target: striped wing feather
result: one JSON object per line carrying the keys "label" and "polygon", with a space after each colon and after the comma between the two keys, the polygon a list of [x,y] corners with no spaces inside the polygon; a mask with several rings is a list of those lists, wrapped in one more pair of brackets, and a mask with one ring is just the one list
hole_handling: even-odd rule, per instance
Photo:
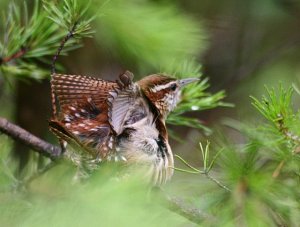
{"label": "striped wing feather", "polygon": [[[56,74],[52,75],[51,86],[52,92],[55,97],[62,112],[71,105],[75,103],[83,105],[86,103],[89,98],[92,99],[93,103],[99,108],[101,107],[103,109],[107,106],[106,101],[108,96],[108,92],[112,90],[118,86],[116,82],[107,81],[95,78],[77,75],[71,75]],[[58,107],[54,100],[53,100],[55,107]]]}
{"label": "striped wing feather", "polygon": [[[102,157],[106,155],[108,148],[110,136],[112,132],[108,120],[108,107],[107,100],[110,91],[112,91],[119,86],[116,82],[107,81],[95,78],[76,75],[71,75],[53,74],[51,80],[52,102],[54,112],[53,113],[54,118],[50,120],[50,129],[61,139],[69,143],[78,145],[84,149],[93,151],[98,154],[100,153]],[[59,110],[57,113],[57,107]]]}

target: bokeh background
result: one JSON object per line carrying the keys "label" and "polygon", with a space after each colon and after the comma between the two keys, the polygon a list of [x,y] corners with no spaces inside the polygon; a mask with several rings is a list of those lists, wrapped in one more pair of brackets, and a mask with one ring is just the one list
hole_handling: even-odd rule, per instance
{"label": "bokeh background", "polygon": [[[82,46],[59,59],[60,66],[58,70],[65,73],[98,76],[105,79],[114,79],[123,71],[127,69],[134,73],[136,80],[146,75],[158,72],[166,72],[182,59],[201,65],[202,78],[209,78],[209,91],[214,93],[224,89],[227,97],[222,101],[234,104],[234,107],[221,107],[187,114],[201,120],[205,126],[213,130],[209,136],[201,130],[180,126],[169,126],[172,131],[181,141],[172,138],[171,143],[174,153],[178,154],[194,165],[202,165],[199,153],[199,142],[224,137],[235,143],[241,143],[245,140],[237,131],[227,127],[225,122],[228,118],[254,125],[258,122],[259,115],[251,104],[250,94],[259,98],[265,91],[264,85],[277,87],[281,83],[287,86],[299,83],[300,69],[299,65],[300,41],[300,2],[296,0],[193,0],[132,0],[122,1],[118,0],[104,1],[92,1],[90,8],[91,14],[99,14],[92,24],[95,32],[92,38],[85,38]],[[6,117],[34,134],[56,144],[56,139],[49,133],[47,120],[50,116],[50,96],[49,77],[43,76],[37,80],[11,74],[6,75],[0,74],[0,116]],[[21,144],[13,142],[4,136],[0,136],[0,151],[6,154],[5,158],[12,156],[15,161],[15,175],[17,179],[35,171],[38,165],[43,165],[44,161]],[[187,181],[193,182],[194,178],[182,173],[175,173],[174,184],[187,185],[179,190],[196,194],[197,187]],[[36,63],[42,68],[51,71],[47,61]],[[0,0],[1,11],[7,8],[10,1]],[[204,179],[202,184],[213,184]],[[31,6],[34,1],[25,1]],[[3,32],[4,24],[0,24]],[[49,55],[48,62],[52,59]]]}

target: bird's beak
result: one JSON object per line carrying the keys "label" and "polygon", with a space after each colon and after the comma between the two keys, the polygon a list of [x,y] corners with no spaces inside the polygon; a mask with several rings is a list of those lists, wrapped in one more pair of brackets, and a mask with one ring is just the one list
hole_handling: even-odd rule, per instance
{"label": "bird's beak", "polygon": [[179,86],[182,87],[188,84],[199,81],[201,79],[197,78],[185,78],[187,79],[183,79],[179,80]]}

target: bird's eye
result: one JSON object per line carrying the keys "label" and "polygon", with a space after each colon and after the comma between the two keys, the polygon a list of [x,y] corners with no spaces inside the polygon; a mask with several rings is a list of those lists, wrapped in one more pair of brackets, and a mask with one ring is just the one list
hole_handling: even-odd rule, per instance
{"label": "bird's eye", "polygon": [[172,91],[175,91],[177,87],[177,84],[172,84],[170,88]]}

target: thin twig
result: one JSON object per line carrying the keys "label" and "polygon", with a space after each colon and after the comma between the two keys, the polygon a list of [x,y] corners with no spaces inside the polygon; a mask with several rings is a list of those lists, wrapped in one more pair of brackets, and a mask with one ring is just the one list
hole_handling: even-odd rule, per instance
{"label": "thin twig", "polygon": [[205,174],[204,172],[205,176],[214,182],[220,187],[224,189],[229,192],[231,192],[231,190],[226,186],[219,181],[215,178],[210,175],[209,172],[205,172]]}
{"label": "thin twig", "polygon": [[33,135],[27,131],[20,127],[10,122],[4,118],[0,118],[0,132],[2,132],[6,134],[16,140],[28,146],[32,149],[36,151],[44,156],[48,157],[53,160],[57,158],[62,154],[61,150],[62,149],[57,146],[51,144]]}
{"label": "thin twig", "polygon": [[75,22],[72,28],[64,38],[61,42],[59,47],[57,51],[52,60],[51,69],[51,74],[55,74],[56,68],[55,70],[55,65],[57,60],[67,41],[72,37],[73,37],[77,24],[77,22]]}

